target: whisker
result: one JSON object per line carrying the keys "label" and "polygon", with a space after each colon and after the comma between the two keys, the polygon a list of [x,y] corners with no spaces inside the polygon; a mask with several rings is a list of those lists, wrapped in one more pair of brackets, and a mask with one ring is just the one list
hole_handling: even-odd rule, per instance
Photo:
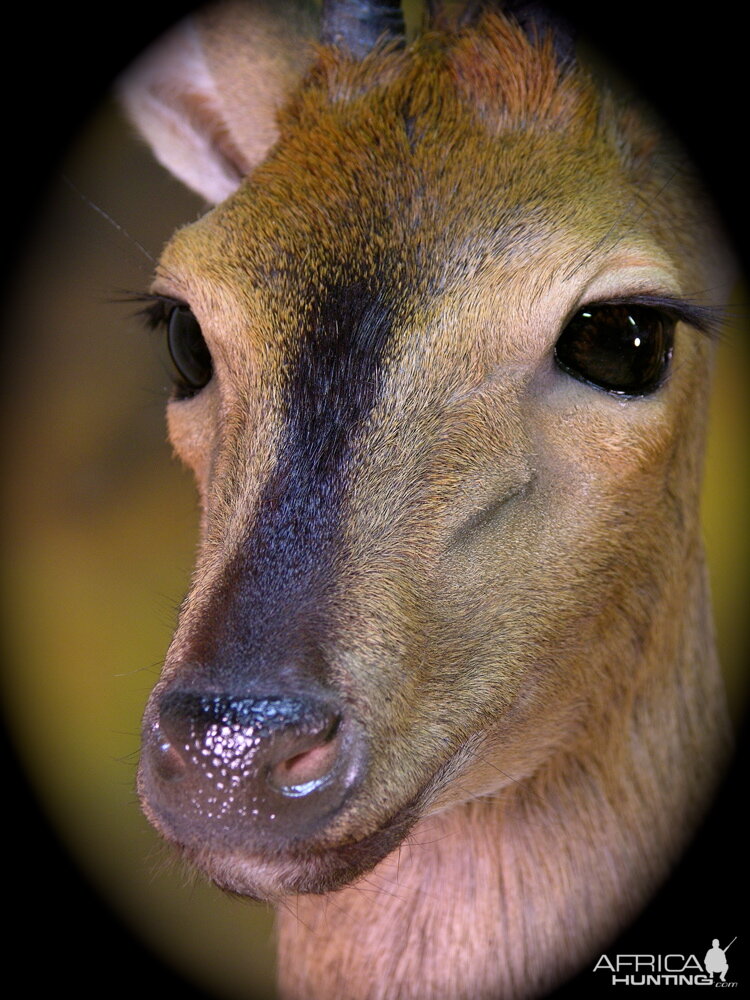
{"label": "whisker", "polygon": [[119,223],[108,213],[80,190],[67,175],[63,174],[62,178],[65,182],[86,204],[103,218],[117,231],[143,254],[154,268],[157,263],[157,259],[134,237]]}
{"label": "whisker", "polygon": [[550,804],[539,792],[526,781],[516,778],[504,770],[486,756],[478,751],[467,745],[461,747],[461,752],[472,755],[475,759],[496,771],[500,774],[526,791],[539,798],[545,805],[549,806]]}
{"label": "whisker", "polygon": [[316,933],[310,925],[299,916],[299,893],[294,896],[295,902],[295,909],[293,910],[288,900],[284,896],[279,896],[274,901],[274,905],[280,905],[295,919],[297,923],[304,927],[309,933],[314,934]]}

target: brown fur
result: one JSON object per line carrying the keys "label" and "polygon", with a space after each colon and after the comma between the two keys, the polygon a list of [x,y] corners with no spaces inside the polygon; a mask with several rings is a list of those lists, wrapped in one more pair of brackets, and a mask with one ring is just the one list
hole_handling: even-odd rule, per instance
{"label": "brown fur", "polygon": [[[203,535],[195,573],[161,683],[178,674],[212,623],[207,614],[248,531],[275,463],[283,421],[282,375],[295,347],[292,335],[320,289],[353,276],[371,288],[387,266],[396,319],[383,370],[384,389],[353,441],[334,574],[319,595],[328,626],[320,641],[332,676],[374,748],[365,789],[295,858],[228,857],[205,851],[194,859],[222,885],[275,900],[287,896],[292,872],[309,869],[312,890],[348,881],[339,871],[348,846],[361,844],[369,874],[337,892],[298,896],[280,909],[281,983],[286,998],[465,1000],[535,996],[577,968],[608,941],[659,884],[701,815],[724,758],[726,721],[711,630],[697,507],[712,345],[705,336],[680,324],[672,376],[656,395],[636,401],[618,399],[562,376],[550,357],[566,318],[582,303],[647,291],[695,297],[721,283],[710,225],[699,195],[654,126],[618,106],[580,67],[559,66],[550,43],[535,44],[502,15],[486,14],[477,25],[454,34],[430,32],[404,50],[385,46],[358,62],[324,47],[275,120],[277,144],[252,149],[251,128],[237,124],[242,86],[221,94],[240,159],[258,164],[231,196],[200,221],[177,234],[161,259],[156,289],[190,302],[212,351],[217,376],[197,398],[169,406],[170,433],[176,450],[195,471],[203,503]],[[234,32],[222,32],[212,14],[206,62],[229,66]],[[398,815],[403,845],[385,856],[376,837]],[[136,73],[129,103],[136,109],[150,78]]]}

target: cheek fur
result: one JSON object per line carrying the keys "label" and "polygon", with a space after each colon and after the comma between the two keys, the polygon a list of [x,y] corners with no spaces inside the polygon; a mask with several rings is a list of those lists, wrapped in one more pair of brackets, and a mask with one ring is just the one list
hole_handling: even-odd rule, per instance
{"label": "cheek fur", "polygon": [[202,503],[207,494],[216,434],[218,403],[218,393],[214,383],[209,383],[201,393],[189,400],[172,401],[168,404],[167,413],[168,436],[176,456],[193,472]]}

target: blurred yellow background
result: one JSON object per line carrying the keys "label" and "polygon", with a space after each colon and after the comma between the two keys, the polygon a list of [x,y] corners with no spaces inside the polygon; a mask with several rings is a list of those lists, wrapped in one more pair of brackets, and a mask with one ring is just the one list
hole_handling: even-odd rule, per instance
{"label": "blurred yellow background", "polygon": [[[61,836],[113,905],[178,968],[222,997],[247,996],[247,982],[254,983],[258,996],[272,994],[271,912],[260,904],[241,903],[190,877],[167,853],[140,813],[134,791],[141,714],[167,646],[191,568],[197,532],[196,503],[191,478],[170,455],[163,415],[169,384],[155,339],[133,315],[137,306],[117,302],[124,292],[144,292],[150,283],[152,264],[134,242],[136,238],[155,257],[174,227],[200,216],[206,208],[157,166],[109,105],[97,116],[64,167],[65,176],[51,189],[30,258],[15,283],[15,297],[3,320],[14,341],[5,401],[4,468],[14,472],[4,478],[2,611],[6,658],[5,699],[15,739],[34,785]],[[132,235],[121,232],[80,196],[80,192]]]}
{"label": "blurred yellow background", "polygon": [[[134,240],[155,257],[174,227],[197,217],[204,207],[154,164],[111,107],[104,106],[64,167],[74,188],[61,179],[50,193],[42,224],[4,320],[16,344],[7,398],[4,468],[9,469],[3,496],[4,552],[2,603],[9,661],[4,683],[13,733],[33,783],[63,840],[117,910],[171,962],[218,997],[240,998],[252,980],[258,995],[272,995],[271,913],[263,906],[233,901],[174,865],[140,812],[134,794],[140,715],[160,667],[191,568],[197,523],[192,481],[170,455],[162,419],[168,384],[153,339],[131,316],[134,306],[115,302],[123,290],[143,291],[149,283],[151,264]],[[738,328],[720,346],[705,499],[705,530],[710,556],[719,640],[735,720],[744,706],[743,660],[747,646],[748,340]],[[119,230],[88,202],[115,219]]]}

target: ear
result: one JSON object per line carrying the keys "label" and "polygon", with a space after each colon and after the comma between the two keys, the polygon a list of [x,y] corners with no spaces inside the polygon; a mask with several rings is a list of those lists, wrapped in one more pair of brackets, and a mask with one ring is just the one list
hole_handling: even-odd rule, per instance
{"label": "ear", "polygon": [[297,85],[312,57],[310,42],[317,38],[317,17],[308,5],[286,1],[270,3],[232,0],[204,10],[176,26],[142,55],[120,80],[117,89],[126,112],[151,147],[156,158],[179,179],[210,202],[217,203],[231,194],[250,170],[261,161],[278,137],[276,113]]}

